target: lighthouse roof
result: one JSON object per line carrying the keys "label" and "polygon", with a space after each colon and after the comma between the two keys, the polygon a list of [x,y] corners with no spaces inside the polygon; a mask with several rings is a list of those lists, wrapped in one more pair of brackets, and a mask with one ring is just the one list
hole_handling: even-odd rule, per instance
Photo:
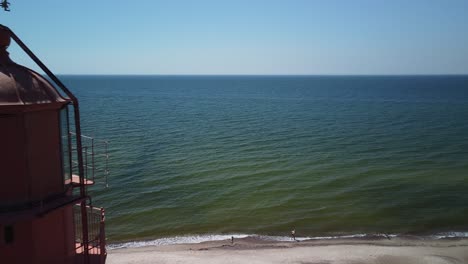
{"label": "lighthouse roof", "polygon": [[29,106],[45,104],[63,104],[69,102],[69,99],[65,98],[57,91],[53,85],[42,76],[36,72],[23,66],[17,64],[13,62],[2,63],[0,59],[0,107],[7,106]]}
{"label": "lighthouse roof", "polygon": [[63,97],[50,82],[38,73],[28,68],[15,63],[10,58],[7,49],[10,43],[10,32],[0,27],[0,113],[15,111],[33,111],[46,108],[59,108],[64,104],[70,102],[70,99]]}

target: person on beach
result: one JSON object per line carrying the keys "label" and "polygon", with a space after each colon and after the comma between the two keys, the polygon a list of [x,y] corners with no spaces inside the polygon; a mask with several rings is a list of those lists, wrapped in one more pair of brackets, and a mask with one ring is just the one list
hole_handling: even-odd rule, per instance
{"label": "person on beach", "polygon": [[291,232],[291,236],[294,241],[296,241],[295,234],[295,230],[294,228]]}

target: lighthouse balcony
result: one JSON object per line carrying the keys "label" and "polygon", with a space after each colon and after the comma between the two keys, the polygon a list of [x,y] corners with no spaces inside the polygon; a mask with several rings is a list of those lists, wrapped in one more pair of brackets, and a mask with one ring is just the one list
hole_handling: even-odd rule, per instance
{"label": "lighthouse balcony", "polygon": [[107,255],[106,249],[105,232],[105,212],[103,208],[88,206],[86,207],[87,219],[87,232],[88,236],[87,241],[83,236],[84,232],[82,222],[82,214],[81,207],[77,205],[74,208],[75,234],[75,248],[76,254],[75,263],[82,263],[82,261],[85,257],[87,251],[90,263],[104,263]]}
{"label": "lighthouse balcony", "polygon": [[79,187],[81,184],[86,185],[94,185],[94,181],[90,179],[84,178],[82,184],[79,175],[77,175],[73,174],[71,178],[65,179],[65,185],[70,185],[73,187]]}
{"label": "lighthouse balcony", "polygon": [[108,141],[96,139],[93,137],[81,135],[81,141],[82,143],[81,152],[83,163],[82,177],[80,179],[78,153],[80,151],[76,146],[76,139],[77,135],[73,132],[69,132],[68,134],[64,135],[62,140],[63,152],[63,158],[65,162],[64,167],[64,182],[66,186],[76,187],[93,185],[97,183],[103,183],[107,188],[107,182],[109,174],[108,163],[109,158],[108,149]]}

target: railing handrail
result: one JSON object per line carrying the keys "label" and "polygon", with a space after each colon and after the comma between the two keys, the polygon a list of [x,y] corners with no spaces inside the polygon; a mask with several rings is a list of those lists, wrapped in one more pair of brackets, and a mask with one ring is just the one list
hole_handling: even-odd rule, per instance
{"label": "railing handrail", "polygon": [[[84,252],[85,245],[87,244],[88,250],[91,254],[97,252],[92,249],[98,249],[100,255],[104,257],[106,254],[106,245],[104,225],[105,225],[105,209],[88,205],[86,206],[89,228],[88,240],[86,242],[81,238],[77,237],[75,243],[75,250],[78,252]],[[79,210],[75,212],[80,212]]]}
{"label": "railing handrail", "polygon": [[[105,186],[108,187],[108,177],[110,174],[108,167],[109,156],[108,149],[109,141],[106,140],[96,139],[93,137],[85,135],[81,135],[82,141],[82,152],[84,162],[83,166],[85,178],[87,180],[91,180],[93,185],[96,181],[96,179],[104,179]],[[79,166],[79,162],[75,160],[73,155],[70,161],[72,170],[72,176],[73,174],[73,170]],[[76,137],[76,133],[69,131],[69,137]],[[77,149],[72,147],[70,149],[71,153],[76,153]],[[86,185],[90,182],[85,181]]]}
{"label": "railing handrail", "polygon": [[[92,139],[96,141],[100,141],[108,143],[110,142],[107,140],[97,139],[93,137],[89,136],[88,136],[81,134],[81,137],[89,139]],[[72,135],[75,135],[76,137],[76,133],[74,132],[70,132],[72,131],[68,132]]]}

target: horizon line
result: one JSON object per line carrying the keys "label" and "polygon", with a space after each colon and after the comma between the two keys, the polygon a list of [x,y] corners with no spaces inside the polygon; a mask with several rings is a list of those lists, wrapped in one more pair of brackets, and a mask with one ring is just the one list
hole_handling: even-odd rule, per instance
{"label": "horizon line", "polygon": [[228,76],[234,76],[232,77],[241,76],[249,76],[256,77],[254,76],[263,77],[261,76],[270,77],[289,77],[287,76],[296,77],[294,76],[303,77],[324,77],[328,76],[333,77],[375,77],[408,76],[468,76],[468,73],[450,73],[416,74],[147,74],[127,73],[123,74],[115,73],[57,73],[54,75],[81,76],[195,76],[207,77],[210,76],[221,76],[219,77]]}

